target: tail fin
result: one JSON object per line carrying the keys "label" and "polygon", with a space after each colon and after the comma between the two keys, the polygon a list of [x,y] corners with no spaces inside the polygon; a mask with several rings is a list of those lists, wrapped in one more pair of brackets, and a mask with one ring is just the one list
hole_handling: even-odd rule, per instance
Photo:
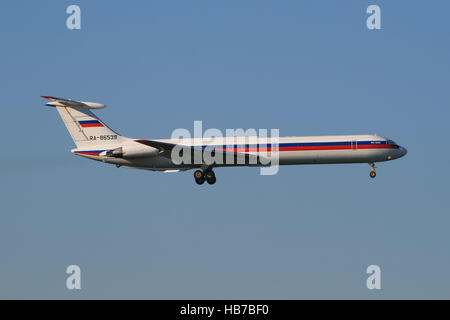
{"label": "tail fin", "polygon": [[78,148],[82,148],[95,145],[111,144],[111,142],[118,142],[124,138],[105,125],[101,120],[90,111],[90,109],[99,109],[107,107],[102,104],[90,102],[82,102],[59,98],[48,96],[43,96],[41,97],[53,100],[45,105],[56,107],[74,142]]}

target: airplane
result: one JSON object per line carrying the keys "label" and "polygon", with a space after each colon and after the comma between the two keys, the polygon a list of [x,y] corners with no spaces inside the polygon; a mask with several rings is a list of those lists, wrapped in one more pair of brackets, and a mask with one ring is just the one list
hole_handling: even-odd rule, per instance
{"label": "airplane", "polygon": [[[397,159],[407,155],[407,150],[390,139],[374,135],[351,135],[296,137],[280,137],[275,141],[273,137],[264,139],[257,137],[249,144],[249,137],[244,137],[243,144],[230,144],[228,138],[201,139],[197,138],[171,139],[133,139],[118,134],[111,129],[91,111],[107,107],[101,103],[77,101],[49,96],[40,96],[52,101],[46,103],[47,106],[55,107],[59,113],[77,148],[70,150],[73,154],[94,160],[116,165],[116,167],[124,167],[169,172],[175,172],[193,169],[197,169],[194,173],[195,182],[200,185],[206,182],[213,185],[217,180],[213,169],[217,167],[234,166],[258,166],[263,167],[273,163],[276,155],[276,163],[280,165],[357,163],[367,163],[371,166],[370,177],[375,179],[376,173],[375,163]],[[177,153],[184,159],[184,155],[191,160],[200,154],[209,152],[209,162],[205,161],[206,157],[199,157],[200,161],[175,161],[173,155]],[[224,162],[224,158],[233,160]]]}

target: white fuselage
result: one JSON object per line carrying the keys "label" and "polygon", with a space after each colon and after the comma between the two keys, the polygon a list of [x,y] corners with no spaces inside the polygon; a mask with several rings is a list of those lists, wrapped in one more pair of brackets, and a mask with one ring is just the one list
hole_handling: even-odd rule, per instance
{"label": "white fuselage", "polygon": [[[372,163],[386,161],[400,158],[406,154],[406,149],[386,138],[373,135],[343,135],[339,136],[282,137],[275,140],[270,138],[263,139],[246,137],[243,141],[236,144],[228,144],[226,138],[198,139],[190,139],[176,140],[172,139],[154,140],[160,142],[188,146],[193,146],[197,148],[209,148],[242,154],[257,155],[268,158],[277,157],[278,165],[315,164],[360,163]],[[183,170],[202,167],[202,163],[174,164],[170,158],[156,154],[148,157],[139,157],[126,159],[105,156],[105,151],[112,150],[118,147],[117,142],[109,146],[104,144],[98,147],[94,147],[72,150],[73,153],[92,159],[122,166],[154,170]],[[138,142],[143,140],[129,139],[120,143],[136,150],[151,148]],[[231,166],[246,166],[250,164],[231,163],[226,162],[213,165],[214,167]]]}
{"label": "white fuselage", "polygon": [[206,182],[213,185],[216,181],[214,167],[235,166],[262,166],[271,168],[261,168],[265,173],[276,174],[279,165],[348,163],[369,163],[372,167],[370,178],[376,177],[375,163],[400,158],[408,152],[392,140],[374,135],[358,135],[291,137],[227,137],[171,139],[157,140],[133,139],[120,135],[110,128],[93,113],[90,109],[103,109],[106,105],[99,103],[78,101],[50,96],[41,96],[51,101],[45,104],[50,107],[55,107],[77,147],[71,151],[77,155],[94,160],[126,167],[169,172],[192,169],[196,168],[194,175],[195,182],[200,185]]}

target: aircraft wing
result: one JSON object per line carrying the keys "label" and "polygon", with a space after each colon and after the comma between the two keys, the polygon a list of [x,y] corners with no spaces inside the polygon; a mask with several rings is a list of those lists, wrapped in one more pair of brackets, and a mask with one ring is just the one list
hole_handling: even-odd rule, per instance
{"label": "aircraft wing", "polygon": [[[259,165],[270,164],[269,160],[263,157],[253,154],[246,153],[242,152],[234,152],[220,149],[218,150],[210,149],[211,156],[215,158],[223,159],[223,164],[229,157],[233,159],[234,163],[245,164]],[[195,159],[195,154],[199,153],[203,156],[204,149],[199,146],[191,146],[181,145],[163,142],[152,140],[134,140],[137,142],[156,148],[160,150],[160,155],[165,157],[171,160],[172,150],[177,146],[183,150],[182,153],[190,152],[192,161]],[[205,150],[209,150],[206,147]],[[199,155],[197,155],[200,159]]]}

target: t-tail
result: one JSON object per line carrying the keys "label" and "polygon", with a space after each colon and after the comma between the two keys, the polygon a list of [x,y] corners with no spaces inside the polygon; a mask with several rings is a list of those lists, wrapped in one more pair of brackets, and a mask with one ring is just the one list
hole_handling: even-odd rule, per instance
{"label": "t-tail", "polygon": [[44,98],[52,100],[45,105],[49,106],[56,107],[62,119],[74,142],[79,149],[88,148],[93,146],[110,145],[116,142],[119,143],[126,139],[115,132],[111,129],[95,115],[91,111],[91,109],[101,109],[107,107],[104,105],[99,103],[89,102],[83,102],[49,96],[41,96]]}
{"label": "t-tail", "polygon": [[120,135],[111,129],[90,110],[105,108],[105,105],[98,103],[76,101],[49,96],[41,96],[52,101],[45,104],[48,106],[55,107],[59,113],[77,148],[72,150],[74,154],[97,160],[117,164],[126,164],[122,159],[135,160],[138,158],[153,157],[158,155],[160,150],[134,139],[131,139]]}

